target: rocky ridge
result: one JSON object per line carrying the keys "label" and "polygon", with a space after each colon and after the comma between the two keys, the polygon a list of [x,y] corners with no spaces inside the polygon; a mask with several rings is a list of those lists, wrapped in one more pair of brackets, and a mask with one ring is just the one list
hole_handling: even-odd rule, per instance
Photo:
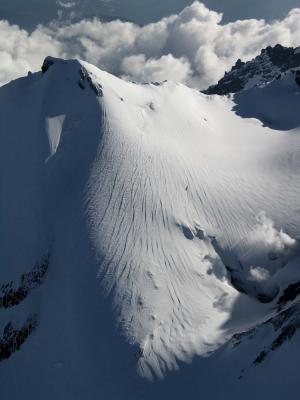
{"label": "rocky ridge", "polygon": [[231,93],[235,93],[257,86],[264,86],[276,79],[280,79],[282,75],[290,71],[294,72],[296,81],[300,86],[300,47],[295,48],[291,47],[285,47],[279,44],[273,47],[269,46],[261,51],[259,55],[252,60],[244,63],[240,58],[228,73],[227,71],[223,78],[219,80],[217,84],[211,86],[202,93],[210,95],[227,95]]}

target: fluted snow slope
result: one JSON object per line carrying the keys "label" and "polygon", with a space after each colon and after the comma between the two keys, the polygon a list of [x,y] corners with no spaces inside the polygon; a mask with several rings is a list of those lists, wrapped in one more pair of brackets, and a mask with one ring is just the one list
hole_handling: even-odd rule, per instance
{"label": "fluted snow slope", "polygon": [[[2,288],[6,302],[1,311],[2,355],[8,355],[6,347],[13,343],[10,322],[20,330],[29,316],[36,322],[25,329],[26,336],[0,364],[0,382],[4,398],[61,399],[135,399],[160,397],[189,398],[212,395],[222,397],[221,388],[213,383],[218,380],[238,398],[240,394],[235,366],[242,362],[239,351],[222,346],[235,334],[249,330],[277,314],[276,302],[290,281],[298,279],[300,215],[299,206],[300,129],[280,131],[277,126],[266,127],[263,120],[241,118],[232,110],[238,106],[233,99],[205,95],[181,85],[170,82],[141,85],[125,82],[84,62],[47,59],[44,71],[10,83],[0,90],[0,146],[2,153],[0,160],[0,226],[1,282],[13,282],[13,287],[30,287],[19,300],[8,304],[7,290]],[[41,266],[46,258],[47,269],[41,278],[19,278],[23,274]],[[287,81],[295,93],[299,88]],[[223,376],[229,364],[232,372]]]}

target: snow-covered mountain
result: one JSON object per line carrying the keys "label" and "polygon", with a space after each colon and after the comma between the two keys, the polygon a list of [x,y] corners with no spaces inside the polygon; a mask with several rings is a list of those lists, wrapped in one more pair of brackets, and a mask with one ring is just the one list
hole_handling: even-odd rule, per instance
{"label": "snow-covered mountain", "polygon": [[229,72],[225,73],[225,76],[215,85],[210,86],[204,93],[209,94],[228,95],[226,94],[234,93],[257,86],[264,86],[276,79],[280,79],[282,75],[289,71],[293,71],[300,86],[300,47],[294,48],[289,48],[278,44],[273,47],[269,46],[261,51],[260,55],[248,62],[244,62],[239,59]]}
{"label": "snow-covered mountain", "polygon": [[207,96],[183,85],[169,82],[140,85],[123,81],[82,61],[49,58],[45,60],[42,71],[14,81],[0,89],[0,255],[1,259],[0,316],[0,384],[2,399],[86,399],[193,399],[204,398],[223,399],[282,398],[287,392],[298,388],[298,330],[300,323],[298,299],[300,276],[300,205],[300,122],[299,118],[300,90],[292,71],[264,86],[245,90],[234,97]]}

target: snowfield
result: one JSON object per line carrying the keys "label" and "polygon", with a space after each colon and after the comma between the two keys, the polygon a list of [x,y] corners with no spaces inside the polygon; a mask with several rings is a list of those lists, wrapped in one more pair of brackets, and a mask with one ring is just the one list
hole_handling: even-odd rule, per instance
{"label": "snowfield", "polygon": [[[3,299],[0,316],[0,385],[3,399],[86,399],[195,399],[202,398],[225,399],[280,398],[297,386],[299,363],[297,355],[298,335],[290,335],[276,352],[273,345],[278,327],[292,318],[297,330],[297,296],[279,309],[277,302],[290,284],[300,281],[300,178],[300,120],[297,114],[300,104],[300,89],[291,72],[261,88],[255,87],[234,96],[208,96],[180,84],[168,82],[139,85],[121,80],[82,61],[47,58],[42,72],[14,81],[0,89],[0,231],[1,283],[13,282],[12,288],[26,287],[12,306],[8,306],[8,290],[2,287]],[[9,322],[19,331],[31,314],[36,322],[23,330],[25,339],[17,346]],[[40,264],[48,271],[22,279],[46,255],[50,256]],[[264,363],[256,360],[263,349],[268,354]],[[8,347],[13,349],[7,357]]]}

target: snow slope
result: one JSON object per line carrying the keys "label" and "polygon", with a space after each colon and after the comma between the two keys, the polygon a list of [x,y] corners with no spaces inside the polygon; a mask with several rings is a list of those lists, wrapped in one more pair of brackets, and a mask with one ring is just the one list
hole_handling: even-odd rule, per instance
{"label": "snow slope", "polygon": [[[0,312],[0,385],[4,399],[108,399],[197,398],[201,395],[224,399],[223,390],[232,398],[256,395],[260,387],[256,382],[266,382],[270,372],[288,377],[288,385],[296,385],[297,377],[292,352],[288,359],[291,365],[282,371],[280,355],[271,371],[264,366],[250,369],[248,383],[241,384],[238,378],[246,362],[257,356],[263,339],[255,337],[247,347],[247,340],[238,348],[232,346],[232,336],[255,329],[264,333],[265,322],[278,316],[277,300],[289,284],[298,280],[300,210],[299,203],[300,131],[297,118],[292,130],[281,126],[266,126],[262,110],[259,119],[241,117],[246,101],[205,95],[179,84],[169,82],[140,85],[123,81],[84,62],[47,58],[42,72],[12,82],[0,89],[0,194],[0,227],[1,283],[12,282],[9,288],[1,287],[2,305]],[[285,76],[268,98],[271,102],[275,91],[279,96],[283,86],[296,93],[300,88]],[[273,399],[283,393],[274,385]],[[296,94],[293,98],[295,111],[300,102]]]}

